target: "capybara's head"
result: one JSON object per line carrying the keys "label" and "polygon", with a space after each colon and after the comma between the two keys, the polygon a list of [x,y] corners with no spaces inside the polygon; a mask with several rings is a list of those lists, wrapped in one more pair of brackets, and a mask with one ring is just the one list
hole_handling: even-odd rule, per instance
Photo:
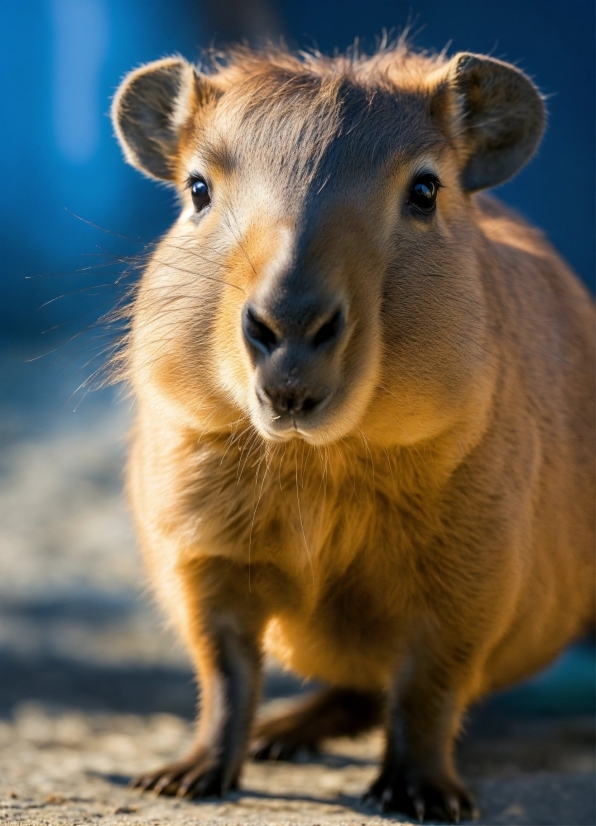
{"label": "capybara's head", "polygon": [[368,58],[297,57],[276,50],[260,54],[238,49],[206,75],[180,58],[161,60],[132,72],[118,89],[113,108],[114,125],[127,159],[144,173],[175,185],[182,204],[180,216],[155,251],[138,290],[130,339],[130,369],[138,393],[152,393],[164,411],[191,427],[227,430],[244,421],[269,442],[299,438],[320,445],[360,432],[385,441],[411,443],[440,431],[486,386],[486,249],[478,229],[473,192],[507,181],[532,155],[540,141],[544,120],[543,103],[535,87],[521,71],[495,59],[465,53],[450,59],[414,54],[402,44]]}

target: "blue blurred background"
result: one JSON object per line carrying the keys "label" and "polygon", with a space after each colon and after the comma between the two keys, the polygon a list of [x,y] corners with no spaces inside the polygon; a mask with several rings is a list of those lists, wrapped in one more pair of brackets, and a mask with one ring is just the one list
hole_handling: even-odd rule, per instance
{"label": "blue blurred background", "polygon": [[[548,236],[587,283],[594,284],[594,7],[592,0],[501,0],[496,4],[471,0],[279,0],[17,0],[1,0],[2,126],[0,137],[2,184],[0,188],[0,339],[34,338],[60,323],[57,341],[82,329],[114,300],[109,286],[119,268],[104,272],[111,255],[134,254],[139,248],[114,234],[148,241],[163,232],[173,218],[174,200],[168,191],[143,178],[123,163],[108,117],[110,101],[124,73],[139,64],[177,51],[194,61],[207,46],[241,38],[257,42],[265,36],[284,35],[291,45],[316,46],[327,52],[349,46],[356,37],[369,49],[384,29],[397,33],[410,21],[415,42],[419,47],[484,52],[513,62],[529,73],[548,98],[549,126],[537,157],[515,180],[502,187],[498,195],[544,229]],[[75,276],[76,269],[98,267]],[[101,233],[85,220],[110,231]],[[41,305],[66,293],[68,297]]]}
{"label": "blue blurred background", "polygon": [[[108,116],[111,99],[124,73],[144,62],[177,52],[194,61],[206,47],[244,38],[253,43],[283,35],[291,46],[345,49],[358,37],[364,48],[372,49],[384,29],[397,35],[408,23],[418,47],[487,53],[515,63],[531,75],[548,100],[549,125],[537,157],[497,194],[540,227],[589,286],[594,286],[594,0],[501,0],[490,3],[477,0],[137,0],[0,0],[2,130],[0,135],[0,513],[0,651],[4,680],[0,693],[0,714],[21,696],[64,699],[75,683],[92,692],[105,683],[102,702],[113,702],[114,664],[177,662],[171,679],[186,692],[183,707],[192,709],[194,702],[186,662],[161,635],[158,622],[134,606],[141,584],[132,535],[121,505],[122,436],[127,426],[126,416],[111,413],[111,397],[94,393],[94,416],[73,423],[70,393],[100,362],[104,340],[93,324],[119,297],[116,281],[127,265],[121,263],[166,229],[176,213],[172,192],[147,180],[123,162]],[[594,702],[594,649],[588,644],[571,649],[546,675],[498,702],[526,713],[591,712]],[[147,690],[152,682],[140,671],[139,683]],[[156,702],[170,702],[171,685]],[[95,351],[99,361],[85,366]]]}

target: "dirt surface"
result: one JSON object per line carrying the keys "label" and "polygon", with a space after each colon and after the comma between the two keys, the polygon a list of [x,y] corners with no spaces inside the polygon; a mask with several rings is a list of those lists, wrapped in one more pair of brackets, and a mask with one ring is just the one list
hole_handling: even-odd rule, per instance
{"label": "dirt surface", "polygon": [[[320,757],[303,756],[293,763],[247,763],[242,790],[224,800],[190,801],[156,797],[130,790],[126,785],[131,775],[181,755],[192,740],[192,725],[178,716],[166,714],[136,715],[51,708],[37,703],[22,703],[15,708],[10,719],[0,723],[0,823],[71,824],[87,823],[126,824],[212,823],[223,824],[270,823],[375,825],[388,820],[360,804],[360,798],[375,774],[382,739],[378,733],[357,742],[335,741]],[[591,824],[595,821],[592,720],[575,719],[571,722],[527,725],[527,721],[498,736],[485,732],[463,745],[460,764],[480,806],[480,824]],[[411,822],[398,816],[392,820]]]}
{"label": "dirt surface", "polygon": [[[301,755],[295,763],[247,764],[241,791],[222,801],[192,802],[140,794],[127,788],[130,776],[182,755],[190,743],[196,698],[191,670],[185,655],[156,612],[146,589],[120,488],[129,408],[99,396],[72,414],[66,390],[57,391],[46,366],[34,368],[32,390],[15,389],[13,404],[0,398],[0,823],[43,824],[295,824],[379,824],[408,818],[387,818],[361,805],[360,798],[374,776],[382,744],[379,732],[357,742],[336,741],[320,756]],[[558,665],[536,680],[472,713],[460,751],[461,773],[476,795],[482,824],[524,824],[566,826],[595,823],[594,666],[593,649],[587,645],[568,652]],[[270,665],[265,698],[275,702],[305,688]],[[13,382],[23,372],[22,361],[0,361],[0,380]]]}

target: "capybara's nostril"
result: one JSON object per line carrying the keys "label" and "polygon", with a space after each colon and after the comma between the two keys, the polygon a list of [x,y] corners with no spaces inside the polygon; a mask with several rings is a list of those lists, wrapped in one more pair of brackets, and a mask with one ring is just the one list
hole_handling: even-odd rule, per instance
{"label": "capybara's nostril", "polygon": [[322,400],[320,399],[316,399],[313,397],[306,397],[303,401],[299,412],[307,413],[315,409],[319,405]]}
{"label": "capybara's nostril", "polygon": [[278,342],[275,332],[262,321],[251,307],[247,306],[243,315],[242,326],[245,339],[249,346],[268,353],[271,352]]}
{"label": "capybara's nostril", "polygon": [[341,308],[338,308],[332,316],[321,325],[315,334],[312,340],[313,347],[316,349],[337,339],[343,330],[344,324],[343,314]]}

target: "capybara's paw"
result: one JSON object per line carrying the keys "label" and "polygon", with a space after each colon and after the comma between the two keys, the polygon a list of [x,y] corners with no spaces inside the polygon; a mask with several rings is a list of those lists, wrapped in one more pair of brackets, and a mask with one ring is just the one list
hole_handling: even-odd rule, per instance
{"label": "capybara's paw", "polygon": [[363,802],[380,805],[382,812],[397,812],[416,817],[422,823],[425,819],[442,820],[451,823],[458,823],[462,820],[472,819],[477,815],[472,798],[465,788],[458,781],[447,778],[425,779],[402,767],[398,769],[384,770],[363,798]]}
{"label": "capybara's paw", "polygon": [[318,742],[307,739],[292,723],[292,719],[289,715],[288,718],[281,718],[266,720],[256,726],[250,748],[250,754],[253,759],[259,761],[269,760],[284,761],[292,760],[299,751],[318,752]]}
{"label": "capybara's paw", "polygon": [[250,754],[253,760],[258,761],[264,761],[268,760],[279,761],[290,761],[294,759],[299,751],[306,751],[312,754],[318,754],[318,747],[314,744],[305,742],[299,743],[294,742],[290,743],[280,740],[271,740],[261,739],[255,741],[251,747]]}
{"label": "capybara's paw", "polygon": [[152,791],[156,794],[193,798],[197,797],[222,796],[230,789],[237,787],[237,781],[226,780],[226,773],[223,766],[215,759],[206,752],[195,752],[184,759],[164,766],[154,771],[138,776],[131,781],[131,787],[146,791]]}

